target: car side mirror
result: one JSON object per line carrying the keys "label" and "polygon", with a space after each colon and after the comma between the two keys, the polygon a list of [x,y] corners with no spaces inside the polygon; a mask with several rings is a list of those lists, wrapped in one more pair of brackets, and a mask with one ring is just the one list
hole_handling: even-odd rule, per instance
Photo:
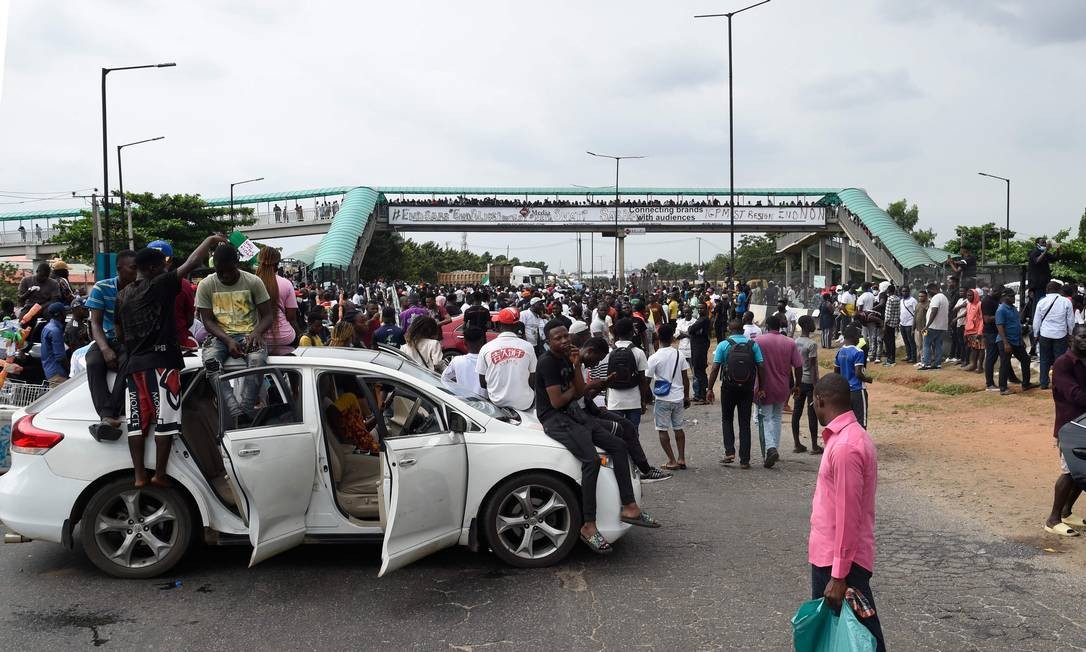
{"label": "car side mirror", "polygon": [[465,417],[457,412],[451,411],[449,413],[449,423],[451,431],[457,433],[463,433],[469,430],[469,425]]}

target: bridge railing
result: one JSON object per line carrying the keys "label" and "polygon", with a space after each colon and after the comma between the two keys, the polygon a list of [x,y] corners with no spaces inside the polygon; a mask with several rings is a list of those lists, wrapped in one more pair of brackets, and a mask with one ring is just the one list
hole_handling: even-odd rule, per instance
{"label": "bridge railing", "polygon": [[303,208],[300,215],[293,207],[281,212],[277,215],[273,212],[255,212],[248,217],[255,220],[255,225],[262,226],[268,226],[292,224],[311,222],[330,222],[334,216],[330,212],[326,215],[320,215],[317,211],[312,208]]}
{"label": "bridge railing", "polygon": [[39,233],[33,229],[27,229],[24,233],[17,230],[10,230],[0,231],[0,246],[8,246],[24,244],[29,245],[43,244],[60,232],[55,228],[43,228]]}

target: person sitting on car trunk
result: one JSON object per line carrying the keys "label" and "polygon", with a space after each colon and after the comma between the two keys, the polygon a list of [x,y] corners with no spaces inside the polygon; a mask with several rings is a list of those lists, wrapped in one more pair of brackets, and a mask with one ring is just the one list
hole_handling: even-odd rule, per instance
{"label": "person sitting on car trunk", "polygon": [[536,392],[536,413],[547,435],[565,446],[581,463],[582,475],[581,479],[583,522],[580,532],[580,539],[596,553],[608,554],[614,549],[596,527],[596,487],[601,461],[595,447],[601,447],[612,462],[622,504],[620,515],[622,522],[644,527],[658,528],[661,524],[640,509],[635,499],[629,465],[630,458],[627,446],[618,434],[620,427],[618,422],[593,417],[583,408],[581,399],[587,392],[598,389],[595,385],[601,381],[585,383],[579,349],[572,347],[567,329],[561,322],[553,320],[544,326],[543,331],[549,350],[541,356],[537,369]]}
{"label": "person sitting on car trunk", "polygon": [[176,329],[174,310],[176,298],[181,291],[181,279],[201,264],[214,244],[228,241],[221,234],[207,237],[184,263],[172,271],[166,271],[167,258],[159,249],[145,248],[136,254],[135,261],[139,276],[119,293],[116,306],[118,338],[123,342],[128,357],[125,369],[129,406],[128,441],[135,474],[135,487],[143,487],[148,480],[144,466],[145,438],[154,431],[156,450],[155,476],[150,482],[157,486],[168,486],[166,471],[173,436],[180,433],[181,413],[180,372],[184,365]]}

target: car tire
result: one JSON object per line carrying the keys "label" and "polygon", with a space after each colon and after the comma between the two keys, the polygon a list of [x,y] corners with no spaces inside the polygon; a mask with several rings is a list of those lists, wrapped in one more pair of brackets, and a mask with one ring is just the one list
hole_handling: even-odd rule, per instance
{"label": "car tire", "polygon": [[[522,568],[538,568],[556,564],[566,557],[578,541],[582,518],[579,498],[570,485],[554,475],[541,472],[534,472],[507,479],[493,492],[483,511],[483,529],[488,545],[497,557],[509,565]],[[530,511],[524,507],[530,504]]]}
{"label": "car tire", "polygon": [[134,488],[132,479],[126,477],[109,483],[98,489],[88,503],[81,517],[81,540],[85,554],[101,570],[116,577],[126,579],[148,579],[162,574],[173,568],[183,557],[191,544],[193,531],[193,516],[188,502],[179,490],[148,485],[138,489]]}
{"label": "car tire", "polygon": [[444,350],[442,354],[445,366],[448,366],[455,357],[462,355],[462,353],[455,349],[450,349],[448,350]]}

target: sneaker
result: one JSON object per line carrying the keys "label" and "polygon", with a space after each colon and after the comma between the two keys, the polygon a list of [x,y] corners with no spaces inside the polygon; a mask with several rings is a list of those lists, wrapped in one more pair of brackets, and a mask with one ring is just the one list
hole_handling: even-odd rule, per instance
{"label": "sneaker", "polygon": [[739,467],[740,469],[745,470],[750,470],[752,466],[748,463],[741,463]]}
{"label": "sneaker", "polygon": [[872,361],[873,363],[877,363],[876,364],[881,362],[881,358],[877,357],[875,357]]}
{"label": "sneaker", "polygon": [[824,451],[823,447],[819,446],[814,446],[810,451],[811,456],[812,455],[819,455],[823,453]]}
{"label": "sneaker", "polygon": [[649,484],[666,480],[672,478],[673,474],[665,472],[657,468],[653,467],[646,473],[642,474],[640,480],[641,484]]}
{"label": "sneaker", "polygon": [[891,367],[896,366],[897,363],[892,361],[890,362],[883,363],[887,366]]}
{"label": "sneaker", "polygon": [[999,387],[992,385],[990,385],[986,387],[986,391],[991,392],[999,391]]}
{"label": "sneaker", "polygon": [[931,369],[936,370],[941,370],[943,365],[939,364],[932,367],[931,368]]}
{"label": "sneaker", "polygon": [[922,362],[918,362],[914,365],[917,369],[921,369],[925,367],[924,363]]}
{"label": "sneaker", "polygon": [[1014,394],[1008,389],[1000,389],[999,392],[1001,396],[1005,396]]}
{"label": "sneaker", "polygon": [[769,448],[764,463],[764,468],[772,468],[779,459],[779,454],[776,448]]}
{"label": "sneaker", "polygon": [[922,365],[918,367],[919,372],[920,371],[926,371],[934,369],[936,367],[933,367],[925,365]]}
{"label": "sneaker", "polygon": [[1023,391],[1027,391],[1038,388],[1039,386],[1035,384],[1030,383],[1026,383],[1021,386]]}

